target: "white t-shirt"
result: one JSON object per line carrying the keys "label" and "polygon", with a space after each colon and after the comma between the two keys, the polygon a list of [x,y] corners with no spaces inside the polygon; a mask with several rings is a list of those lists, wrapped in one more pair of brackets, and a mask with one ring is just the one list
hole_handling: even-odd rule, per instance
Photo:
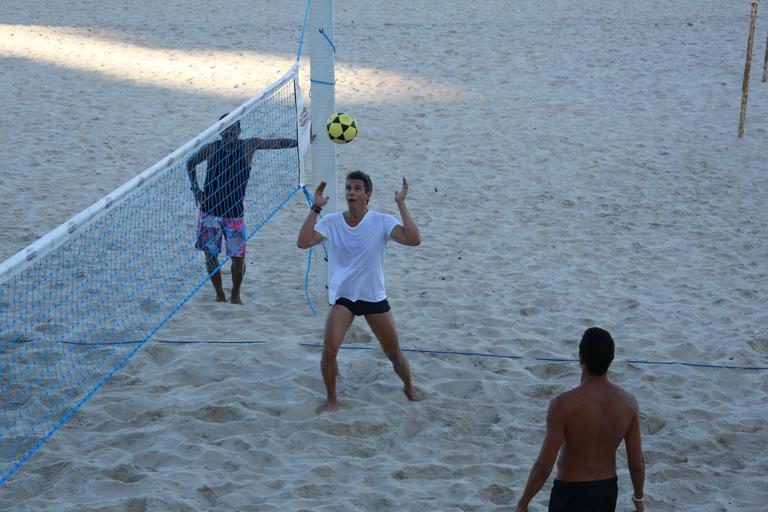
{"label": "white t-shirt", "polygon": [[392,229],[400,223],[395,217],[368,209],[365,216],[357,226],[351,228],[345,220],[342,212],[330,214],[323,217],[316,223],[315,230],[327,240],[328,261],[329,299],[330,304],[334,304],[338,298],[342,297],[352,301],[362,300],[370,302],[379,302],[387,298],[385,287],[383,266],[386,244],[389,240]]}

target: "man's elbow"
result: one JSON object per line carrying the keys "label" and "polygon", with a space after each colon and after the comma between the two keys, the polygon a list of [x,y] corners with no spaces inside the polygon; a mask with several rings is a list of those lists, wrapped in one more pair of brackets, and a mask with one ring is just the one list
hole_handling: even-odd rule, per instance
{"label": "man's elbow", "polygon": [[542,481],[546,481],[549,477],[552,471],[552,465],[546,465],[538,462],[534,464],[534,465],[531,471],[532,475],[533,476],[542,480]]}

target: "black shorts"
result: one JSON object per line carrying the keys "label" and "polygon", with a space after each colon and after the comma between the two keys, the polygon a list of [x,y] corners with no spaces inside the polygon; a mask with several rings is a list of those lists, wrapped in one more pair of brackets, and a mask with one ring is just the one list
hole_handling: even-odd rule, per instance
{"label": "black shorts", "polygon": [[359,300],[353,302],[348,299],[342,297],[337,299],[335,304],[346,307],[354,316],[362,316],[372,314],[379,314],[388,312],[391,309],[387,299],[385,299],[379,302],[371,302]]}
{"label": "black shorts", "polygon": [[618,492],[617,477],[604,480],[579,482],[566,482],[555,479],[551,492],[548,511],[553,512],[615,512]]}

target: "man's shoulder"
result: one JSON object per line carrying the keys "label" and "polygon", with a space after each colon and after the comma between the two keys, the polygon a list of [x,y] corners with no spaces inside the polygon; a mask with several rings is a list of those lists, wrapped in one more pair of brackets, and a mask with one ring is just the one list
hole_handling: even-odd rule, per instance
{"label": "man's shoulder", "polygon": [[560,408],[564,407],[573,402],[578,400],[581,393],[579,387],[575,387],[562,392],[555,396],[551,401],[551,406],[554,408]]}
{"label": "man's shoulder", "polygon": [[616,396],[620,398],[625,400],[634,402],[636,401],[634,395],[628,390],[621,386],[609,381],[606,387],[606,393],[612,393]]}
{"label": "man's shoulder", "polygon": [[394,215],[387,213],[375,210],[369,209],[368,213],[371,217],[371,218],[380,222],[387,223],[391,223],[394,219],[394,222],[398,222],[396,217]]}
{"label": "man's shoulder", "polygon": [[635,399],[632,393],[620,386],[608,381],[598,386],[581,384],[565,391],[556,396],[553,400],[564,403],[581,400],[596,395],[612,395],[623,399],[635,401]]}
{"label": "man's shoulder", "polygon": [[343,212],[331,212],[323,215],[318,221],[319,222],[321,221],[325,223],[334,224],[338,224],[343,218]]}
{"label": "man's shoulder", "polygon": [[584,386],[580,384],[580,385],[573,387],[562,392],[555,396],[554,400],[561,402],[566,402],[574,399],[584,394]]}
{"label": "man's shoulder", "polygon": [[566,421],[573,419],[581,422],[586,411],[592,411],[606,407],[612,410],[620,412],[628,416],[636,415],[639,410],[635,397],[628,391],[610,382],[606,385],[598,387],[581,385],[563,392],[552,399],[550,406],[552,414]]}
{"label": "man's shoulder", "polygon": [[216,145],[217,141],[212,141],[194,149],[194,153],[193,153],[191,158],[201,158],[199,157],[207,158],[216,151],[217,146]]}
{"label": "man's shoulder", "polygon": [[615,391],[618,396],[628,405],[633,409],[636,410],[638,409],[638,403],[633,393],[626,389],[620,386],[614,384]]}
{"label": "man's shoulder", "polygon": [[602,400],[606,400],[616,406],[621,404],[634,410],[638,409],[637,401],[632,393],[626,389],[609,381],[597,386],[587,386],[581,385],[576,387],[561,394],[564,398],[564,402],[571,403],[577,405],[583,401],[591,402],[598,398]]}

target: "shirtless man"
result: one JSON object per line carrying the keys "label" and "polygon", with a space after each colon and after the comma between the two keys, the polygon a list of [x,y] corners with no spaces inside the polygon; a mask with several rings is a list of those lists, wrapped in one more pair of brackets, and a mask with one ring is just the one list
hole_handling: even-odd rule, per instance
{"label": "shirtless man", "polygon": [[517,505],[516,512],[526,512],[530,502],[547,480],[559,451],[557,475],[552,488],[548,512],[611,512],[615,510],[618,492],[615,455],[620,442],[624,440],[630,474],[634,490],[632,501],[637,512],[645,511],[643,489],[645,472],[642,452],[638,405],[633,395],[608,380],[607,371],[614,357],[614,343],[610,333],[594,326],[584,332],[579,347],[579,359],[582,372],[580,385],[555,397],[550,403],[547,415],[545,437],[539,455],[532,468],[523,494]]}

